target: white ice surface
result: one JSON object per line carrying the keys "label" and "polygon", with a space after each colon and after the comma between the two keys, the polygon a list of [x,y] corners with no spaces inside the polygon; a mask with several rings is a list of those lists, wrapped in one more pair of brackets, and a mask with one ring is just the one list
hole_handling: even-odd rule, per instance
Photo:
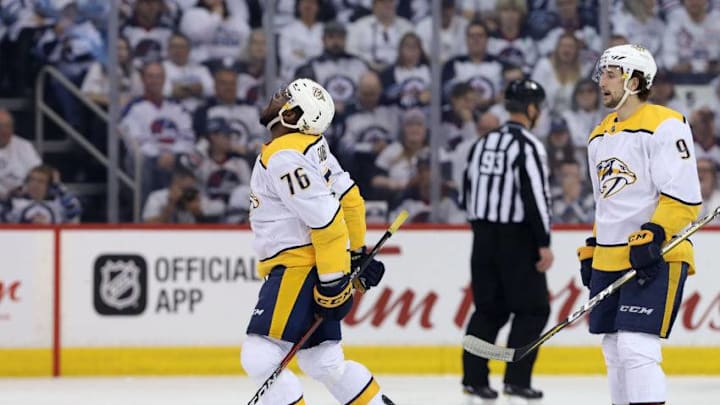
{"label": "white ice surface", "polygon": [[[9,405],[244,405],[252,397],[257,387],[246,377],[230,376],[226,377],[151,377],[87,378],[64,377],[56,379],[48,378],[0,378],[0,404]],[[387,395],[399,405],[419,405],[432,404],[457,405],[480,404],[480,402],[471,402],[461,393],[459,376],[380,376],[376,377]],[[605,377],[601,376],[536,376],[532,384],[545,392],[545,399],[532,405],[610,405]],[[669,377],[669,396],[668,405],[720,405],[720,376],[673,377]],[[308,405],[325,405],[336,404],[323,386],[305,377],[301,377],[305,390],[305,398]],[[492,383],[496,389],[500,387],[500,378],[493,378]],[[505,399],[497,400],[495,405],[505,405],[510,403]]]}

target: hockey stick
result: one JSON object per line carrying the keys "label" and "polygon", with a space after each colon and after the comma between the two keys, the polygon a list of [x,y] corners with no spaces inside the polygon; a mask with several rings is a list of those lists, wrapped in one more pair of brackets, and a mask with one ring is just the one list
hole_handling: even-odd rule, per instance
{"label": "hockey stick", "polygon": [[[253,397],[247,404],[252,405],[258,404],[260,399],[275,381],[290,362],[294,356],[313,334],[323,321],[322,317],[317,317],[312,325],[301,337],[298,342],[293,345],[289,351],[281,361],[279,365],[265,381],[257,391]],[[398,229],[405,221],[408,216],[408,212],[403,209],[397,216],[381,238],[366,257],[360,266],[353,270],[350,274],[351,281],[358,277],[363,270],[369,265],[374,257],[380,250],[384,244]]]}
{"label": "hockey stick", "polygon": [[[515,349],[498,346],[471,335],[465,335],[463,339],[463,349],[474,355],[488,359],[499,360],[507,362],[517,362],[535,350],[553,336],[591,310],[603,300],[614,293],[623,285],[636,276],[636,270],[632,269],[617,280],[593,297],[579,309],[573,313],[569,317],[529,344]],[[694,223],[681,234],[675,237],[664,246],[660,254],[664,255],[711,221],[720,214],[720,206],[700,220]]]}

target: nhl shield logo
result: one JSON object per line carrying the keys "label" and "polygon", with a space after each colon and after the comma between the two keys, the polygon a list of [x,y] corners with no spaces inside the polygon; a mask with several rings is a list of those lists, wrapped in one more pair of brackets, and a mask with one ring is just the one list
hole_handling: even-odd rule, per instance
{"label": "nhl shield logo", "polygon": [[133,261],[119,261],[107,261],[101,270],[100,295],[103,301],[108,305],[119,310],[135,305],[140,295],[139,274],[139,269]]}
{"label": "nhl shield logo", "polygon": [[103,255],[96,260],[94,268],[94,302],[97,312],[104,315],[137,315],[144,311],[146,304],[147,268],[145,261],[142,257],[135,255]]}

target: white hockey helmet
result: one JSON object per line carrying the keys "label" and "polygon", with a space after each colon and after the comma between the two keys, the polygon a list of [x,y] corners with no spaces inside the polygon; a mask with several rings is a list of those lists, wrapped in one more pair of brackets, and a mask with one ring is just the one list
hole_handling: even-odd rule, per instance
{"label": "white hockey helmet", "polygon": [[596,65],[593,75],[593,80],[599,83],[600,76],[604,69],[612,66],[619,67],[622,71],[624,95],[622,99],[614,109],[620,108],[629,95],[638,94],[642,89],[638,89],[632,92],[628,87],[628,83],[634,72],[641,72],[645,80],[645,89],[650,89],[657,73],[657,65],[652,55],[647,49],[642,46],[633,44],[625,44],[608,48],[604,51]]}
{"label": "white hockey helmet", "polygon": [[[310,79],[304,78],[294,80],[285,89],[288,100],[278,112],[278,118],[282,125],[288,128],[295,129],[303,133],[313,135],[320,135],[328,128],[334,116],[335,110],[334,102],[331,96],[324,87]],[[283,112],[291,110],[298,106],[303,112],[295,124],[290,124],[284,121]]]}

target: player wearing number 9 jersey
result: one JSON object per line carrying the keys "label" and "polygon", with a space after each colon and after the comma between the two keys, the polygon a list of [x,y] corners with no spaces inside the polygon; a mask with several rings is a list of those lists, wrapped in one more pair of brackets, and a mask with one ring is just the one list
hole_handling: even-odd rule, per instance
{"label": "player wearing number 9 jersey", "polygon": [[668,338],[681,301],[683,286],[687,275],[694,273],[693,247],[689,241],[684,242],[663,257],[660,253],[661,245],[696,219],[700,210],[701,198],[691,131],[686,120],[680,113],[662,106],[646,103],[657,68],[652,56],[645,48],[635,45],[622,45],[607,49],[602,55],[596,68],[595,79],[599,85],[604,105],[614,110],[590,134],[588,146],[588,157],[596,209],[593,236],[578,251],[583,282],[594,296],[633,267],[637,272],[637,281],[626,284],[617,294],[607,297],[590,313],[590,333],[604,334],[602,345],[607,367],[613,404],[664,404],[666,399],[666,385],[661,363],[660,338]]}
{"label": "player wearing number 9 jersey", "polygon": [[[373,260],[357,280],[350,281],[348,274],[363,259],[366,229],[364,202],[357,187],[332,154],[322,133],[331,123],[334,113],[333,99],[323,87],[310,79],[298,79],[276,93],[261,115],[261,123],[271,131],[272,139],[264,145],[256,161],[251,178],[251,201],[250,222],[255,237],[254,246],[259,258],[258,273],[265,279],[249,324],[241,355],[242,365],[250,377],[261,384],[268,378],[291,348],[309,328],[318,314],[325,319],[297,354],[298,365],[308,375],[324,384],[338,402],[345,404],[385,404],[379,386],[369,371],[362,364],[345,360],[340,346],[341,332],[340,321],[351,309],[353,288],[365,290],[377,284],[385,271],[382,263]],[[263,396],[263,403],[273,405],[304,404],[302,387],[296,376],[286,368]]]}

